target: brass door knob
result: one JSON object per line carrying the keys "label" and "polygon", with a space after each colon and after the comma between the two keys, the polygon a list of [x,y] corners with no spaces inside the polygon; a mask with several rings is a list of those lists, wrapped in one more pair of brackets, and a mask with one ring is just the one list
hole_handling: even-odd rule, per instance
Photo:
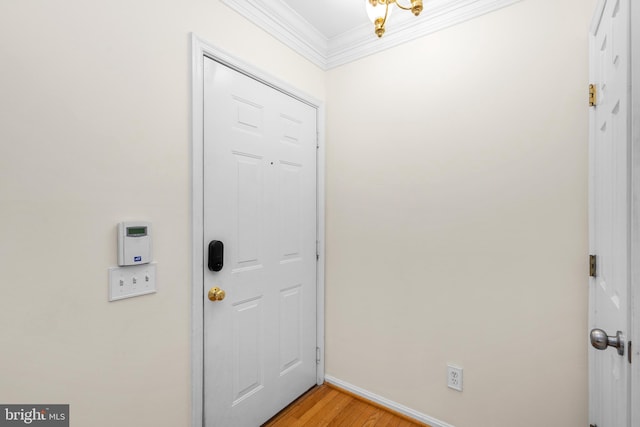
{"label": "brass door knob", "polygon": [[209,290],[208,295],[209,300],[214,302],[217,301],[221,301],[224,299],[226,295],[225,291],[217,287],[214,287]]}

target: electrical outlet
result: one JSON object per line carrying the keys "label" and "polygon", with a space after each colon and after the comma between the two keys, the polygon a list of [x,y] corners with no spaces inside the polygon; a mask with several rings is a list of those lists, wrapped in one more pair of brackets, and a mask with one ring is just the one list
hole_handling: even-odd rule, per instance
{"label": "electrical outlet", "polygon": [[463,387],[463,369],[464,368],[449,364],[447,366],[447,385],[448,387],[461,392]]}

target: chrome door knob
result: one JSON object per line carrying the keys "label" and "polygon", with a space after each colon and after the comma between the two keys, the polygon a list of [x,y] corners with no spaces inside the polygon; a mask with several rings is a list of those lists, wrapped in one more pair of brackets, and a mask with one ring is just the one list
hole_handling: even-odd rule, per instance
{"label": "chrome door knob", "polygon": [[591,344],[595,348],[599,350],[604,350],[610,347],[616,348],[619,355],[624,355],[624,342],[622,336],[622,332],[618,330],[615,336],[607,336],[606,332],[601,329],[595,329],[591,330],[590,335]]}

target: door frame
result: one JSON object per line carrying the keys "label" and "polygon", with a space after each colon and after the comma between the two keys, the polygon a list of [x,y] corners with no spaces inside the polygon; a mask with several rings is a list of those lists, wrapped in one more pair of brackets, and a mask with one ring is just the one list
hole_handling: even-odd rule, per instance
{"label": "door frame", "polygon": [[192,51],[191,59],[192,73],[192,208],[191,216],[192,228],[192,269],[191,286],[192,292],[191,353],[192,427],[203,427],[204,399],[204,284],[204,219],[203,215],[204,197],[204,164],[203,104],[204,100],[203,69],[205,56],[212,59],[315,108],[317,112],[318,147],[317,153],[317,249],[319,256],[317,262],[317,316],[316,320],[317,338],[320,360],[317,365],[316,384],[324,383],[324,325],[325,229],[325,110],[324,103],[273,76],[205,41],[192,33],[191,37]]}
{"label": "door frame", "polygon": [[640,425],[640,356],[640,305],[640,263],[633,261],[640,259],[640,24],[640,7],[636,1],[630,1],[630,62],[631,68],[630,72],[631,88],[630,98],[631,124],[631,146],[630,150],[631,160],[631,220],[630,277],[631,283],[630,292],[631,328],[630,338],[632,345],[631,383],[631,395],[630,399],[631,425],[636,426]]}

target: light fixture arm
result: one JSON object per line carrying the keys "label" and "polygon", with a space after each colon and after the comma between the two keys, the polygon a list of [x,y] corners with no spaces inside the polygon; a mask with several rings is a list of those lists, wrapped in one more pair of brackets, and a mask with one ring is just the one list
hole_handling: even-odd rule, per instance
{"label": "light fixture arm", "polygon": [[375,27],[376,27],[375,31],[378,37],[381,38],[385,31],[385,26],[389,13],[389,2],[385,2],[385,14],[383,18],[378,18],[375,23]]}
{"label": "light fixture arm", "polygon": [[400,0],[366,0],[371,6],[373,8],[384,5],[385,7],[385,11],[384,16],[378,15],[377,19],[371,18],[374,22],[375,28],[375,34],[380,38],[385,32],[385,25],[390,12],[389,6],[394,2],[401,10],[410,10],[416,17],[423,11],[423,0],[410,0],[411,5],[407,6],[400,4]]}
{"label": "light fixture arm", "polygon": [[[382,37],[385,32],[385,25],[389,15],[390,15],[389,4],[396,1],[394,0],[365,0],[369,3],[371,10],[376,9],[379,13],[373,12],[373,17],[371,14],[370,16],[375,26],[375,33],[378,37]],[[383,15],[379,9],[384,6],[385,10]]]}
{"label": "light fixture arm", "polygon": [[411,0],[411,5],[409,6],[405,6],[401,4],[399,0],[395,0],[395,4],[401,9],[405,10],[409,10],[416,16],[417,16],[422,12],[423,8],[423,4],[422,0]]}

